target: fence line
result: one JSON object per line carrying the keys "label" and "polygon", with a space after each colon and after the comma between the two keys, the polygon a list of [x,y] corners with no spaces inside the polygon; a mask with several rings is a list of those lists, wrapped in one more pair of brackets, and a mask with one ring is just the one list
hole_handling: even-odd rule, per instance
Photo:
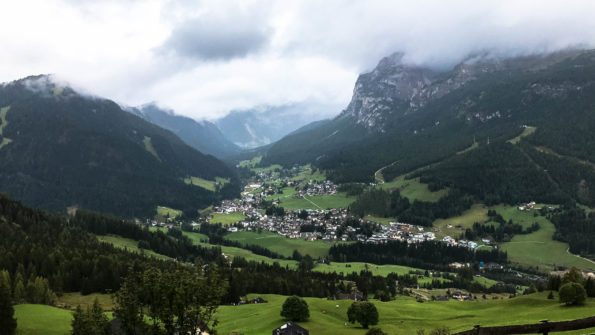
{"label": "fence line", "polygon": [[480,325],[476,325],[473,329],[453,334],[456,335],[496,335],[529,334],[544,334],[546,335],[550,333],[574,330],[586,329],[595,327],[595,316],[586,318],[567,321],[550,322],[547,320],[543,320],[539,323],[533,324],[516,325],[506,326],[482,327]]}

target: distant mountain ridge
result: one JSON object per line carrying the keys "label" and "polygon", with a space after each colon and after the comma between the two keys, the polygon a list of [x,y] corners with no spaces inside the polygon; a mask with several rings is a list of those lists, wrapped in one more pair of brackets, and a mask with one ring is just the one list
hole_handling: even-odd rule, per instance
{"label": "distant mountain ridge", "polygon": [[323,119],[327,116],[329,107],[305,102],[276,106],[262,106],[246,110],[236,110],[232,111],[226,116],[215,121],[218,126],[226,137],[241,148],[250,149],[270,144],[278,140],[303,126],[315,121]]}
{"label": "distant mountain ridge", "polygon": [[177,115],[174,111],[162,108],[153,102],[145,105],[128,110],[140,116],[146,120],[163,128],[170,130],[186,143],[201,152],[221,158],[227,157],[238,154],[242,149],[227,139],[215,124],[205,120],[199,121],[181,115]]}
{"label": "distant mountain ridge", "polygon": [[[0,140],[3,144],[0,148],[0,191],[31,206],[59,210],[74,206],[131,217],[142,217],[153,216],[157,204],[192,212],[199,208],[207,206],[225,195],[231,195],[238,191],[238,183],[233,171],[214,157],[200,153],[184,143],[174,134],[122,109],[119,105],[107,99],[80,94],[67,85],[56,83],[50,76],[33,76],[0,85],[1,130]],[[230,178],[231,182],[219,194],[185,183],[184,178],[191,176],[212,180],[216,177]]]}

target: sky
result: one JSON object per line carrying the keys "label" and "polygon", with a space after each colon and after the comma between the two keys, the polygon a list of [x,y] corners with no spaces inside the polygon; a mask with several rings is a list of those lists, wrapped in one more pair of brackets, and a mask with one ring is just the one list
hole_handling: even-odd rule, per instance
{"label": "sky", "polygon": [[371,70],[381,58],[396,52],[403,52],[408,63],[448,69],[471,53],[486,52],[503,57],[554,51],[570,47],[595,47],[595,1],[517,0],[425,0],[407,1],[357,0],[99,0],[0,0],[0,81],[5,82],[35,74],[53,74],[81,91],[110,98],[122,104],[134,106],[153,101],[196,119],[215,119],[237,109],[305,102],[326,107],[307,111],[328,117],[338,114],[349,102],[358,74]]}

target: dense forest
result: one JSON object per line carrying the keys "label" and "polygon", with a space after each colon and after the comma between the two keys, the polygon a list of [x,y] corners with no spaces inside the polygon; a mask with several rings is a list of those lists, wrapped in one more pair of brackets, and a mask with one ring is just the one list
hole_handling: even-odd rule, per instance
{"label": "dense forest", "polygon": [[457,246],[450,246],[444,243],[435,241],[429,241],[421,243],[409,244],[405,241],[390,241],[383,244],[358,243],[333,245],[329,252],[329,256],[332,261],[349,262],[368,262],[376,264],[396,264],[424,268],[434,269],[444,271],[448,269],[448,264],[452,262],[472,263],[487,262],[507,263],[507,253],[495,249],[489,250],[472,250],[468,248]]}
{"label": "dense forest", "polygon": [[569,203],[553,211],[549,217],[556,227],[555,239],[568,243],[570,248],[570,252],[591,258],[595,258],[595,214],[591,213],[587,214],[584,210],[573,203]]}

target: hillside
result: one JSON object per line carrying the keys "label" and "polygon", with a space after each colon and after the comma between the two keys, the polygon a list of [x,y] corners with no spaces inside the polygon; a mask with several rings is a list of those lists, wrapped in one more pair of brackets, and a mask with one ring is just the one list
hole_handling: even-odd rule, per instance
{"label": "hillside", "polygon": [[[0,103],[2,114],[0,157],[0,191],[31,206],[63,211],[68,206],[76,206],[126,216],[152,216],[158,204],[191,212],[198,208],[205,207],[222,196],[234,194],[237,186],[233,172],[216,158],[200,153],[184,143],[172,133],[123,110],[119,105],[110,100],[80,94],[69,87],[55,83],[49,76],[35,76],[0,85]],[[214,181],[216,177],[229,178],[233,181],[219,193],[184,183],[186,177],[198,177]]]}
{"label": "hillside", "polygon": [[[403,63],[400,53],[384,58],[373,71],[360,75],[356,83],[352,100],[345,110],[332,121],[314,129],[288,136],[271,146],[263,160],[264,164],[280,163],[286,165],[312,163],[328,172],[329,177],[337,181],[372,181],[375,172],[381,169],[386,181],[421,168],[415,175],[430,183],[433,190],[455,185],[489,203],[529,201],[537,197],[544,201],[572,198],[586,204],[595,204],[595,171],[591,162],[595,146],[590,129],[594,129],[595,51],[566,51],[548,55],[529,56],[503,60],[482,56],[471,58],[449,70],[443,71]],[[499,191],[490,186],[499,182]],[[478,178],[465,178],[470,174]]]}
{"label": "hillside", "polygon": [[216,125],[208,121],[196,121],[190,118],[176,114],[172,111],[161,108],[155,104],[148,104],[130,110],[150,122],[163,128],[171,131],[187,144],[199,151],[217,157],[226,157],[240,153],[241,149],[224,136]]}

